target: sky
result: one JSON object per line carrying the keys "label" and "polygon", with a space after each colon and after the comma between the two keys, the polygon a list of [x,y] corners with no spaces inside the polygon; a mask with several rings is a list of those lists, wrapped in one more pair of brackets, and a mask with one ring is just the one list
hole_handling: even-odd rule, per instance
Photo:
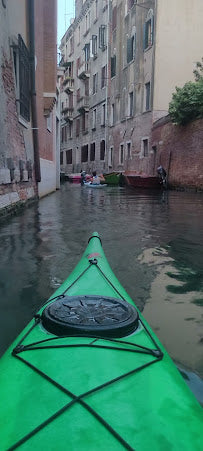
{"label": "sky", "polygon": [[73,0],[58,0],[58,34],[57,38],[58,44],[59,45],[61,39],[65,33],[70,24],[70,19],[75,17],[75,1]]}

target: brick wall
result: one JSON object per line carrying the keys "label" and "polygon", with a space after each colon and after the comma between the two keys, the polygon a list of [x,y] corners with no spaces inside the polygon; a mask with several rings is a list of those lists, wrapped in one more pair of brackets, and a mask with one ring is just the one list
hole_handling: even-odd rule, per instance
{"label": "brick wall", "polygon": [[186,188],[198,190],[198,189],[203,190],[203,119],[192,122],[186,126],[180,126],[172,124],[167,118],[164,120],[156,123],[152,131],[152,145],[156,147],[156,168],[160,163],[167,170],[169,185],[175,188]]}

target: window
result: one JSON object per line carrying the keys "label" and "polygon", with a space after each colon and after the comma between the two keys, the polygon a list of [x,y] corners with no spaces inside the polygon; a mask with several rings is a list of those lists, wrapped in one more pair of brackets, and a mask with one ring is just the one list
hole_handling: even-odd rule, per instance
{"label": "window", "polygon": [[80,88],[78,88],[76,92],[76,98],[77,102],[79,102],[81,97],[80,92]]}
{"label": "window", "polygon": [[84,83],[85,87],[85,96],[87,96],[88,98],[89,94],[89,79],[87,78]]}
{"label": "window", "polygon": [[83,49],[85,54],[85,62],[88,62],[90,58],[90,43],[87,44],[86,43]]}
{"label": "window", "polygon": [[67,141],[67,126],[63,126],[65,127],[62,127],[62,138],[61,139],[62,143]]}
{"label": "window", "polygon": [[115,106],[114,102],[111,106],[111,125],[114,125],[115,121]]}
{"label": "window", "polygon": [[150,108],[150,82],[149,82],[145,84],[145,109],[147,112]]}
{"label": "window", "polygon": [[92,125],[92,129],[95,130],[96,130],[96,107],[93,111],[93,116],[92,120],[93,118]]}
{"label": "window", "polygon": [[147,20],[144,25],[144,50],[151,46],[152,46],[153,42],[153,16]]}
{"label": "window", "polygon": [[81,57],[78,57],[76,62],[77,74],[78,76],[78,71],[81,66]]}
{"label": "window", "polygon": [[98,73],[97,73],[93,75],[93,93],[94,95],[97,91],[98,85]]}
{"label": "window", "polygon": [[52,124],[53,116],[52,111],[47,117],[47,130],[51,132],[52,132]]}
{"label": "window", "polygon": [[106,118],[106,104],[104,104],[102,105],[101,120],[101,126],[105,126]]}
{"label": "window", "polygon": [[73,107],[73,93],[71,92],[68,97],[69,97],[69,108],[72,109]]}
{"label": "window", "polygon": [[116,56],[115,54],[112,58],[111,56],[111,78],[113,78],[116,74]]}
{"label": "window", "polygon": [[63,152],[60,152],[60,165],[63,165]]}
{"label": "window", "polygon": [[111,146],[108,153],[108,167],[112,167],[113,165],[113,146]]}
{"label": "window", "polygon": [[103,51],[106,47],[106,25],[101,25],[99,28],[99,49],[100,47]]}
{"label": "window", "polygon": [[127,142],[127,159],[130,159],[131,157],[131,142]]}
{"label": "window", "polygon": [[105,87],[107,83],[107,67],[106,65],[102,67],[101,72],[101,88]]}
{"label": "window", "polygon": [[30,68],[29,57],[29,52],[20,34],[18,36],[18,45],[14,47],[13,54],[14,62],[15,76],[17,96],[17,106],[19,115],[27,121],[30,121]]}
{"label": "window", "polygon": [[73,136],[73,122],[69,122],[69,138],[70,140]]}
{"label": "window", "polygon": [[80,121],[79,117],[76,121],[76,137],[78,137],[80,133]]}
{"label": "window", "polygon": [[130,92],[129,95],[129,116],[132,117],[133,115],[133,108],[134,110],[133,106],[134,108],[133,99],[133,92]]}
{"label": "window", "polygon": [[90,161],[95,161],[95,142],[93,143],[91,143],[90,150]]}
{"label": "window", "polygon": [[115,6],[112,11],[112,30],[113,32],[116,28],[117,24],[117,6]]}
{"label": "window", "polygon": [[97,35],[92,35],[92,53],[93,57],[96,57],[97,55]]}
{"label": "window", "polygon": [[69,57],[72,53],[73,55],[74,49],[74,38],[75,37],[71,36],[70,41],[70,52]]}
{"label": "window", "polygon": [[102,162],[105,158],[105,140],[102,140],[100,143],[100,159]]}
{"label": "window", "polygon": [[124,144],[120,144],[119,160],[119,164],[122,165],[123,165],[124,161]]}
{"label": "window", "polygon": [[135,57],[136,38],[136,34],[134,35],[130,38],[127,39],[127,63],[130,63]]}
{"label": "window", "polygon": [[70,149],[66,151],[66,164],[72,164],[72,149]]}
{"label": "window", "polygon": [[82,116],[82,130],[83,134],[89,133],[88,132],[88,113],[84,113]]}
{"label": "window", "polygon": [[143,140],[142,138],[142,148],[141,150],[142,156],[147,157],[148,155],[148,138],[144,138]]}
{"label": "window", "polygon": [[85,17],[85,34],[87,34],[89,30],[90,26],[90,12],[89,10]]}
{"label": "window", "polygon": [[80,44],[81,34],[81,29],[79,25],[78,27],[78,46]]}
{"label": "window", "polygon": [[98,0],[95,0],[94,3],[94,21],[95,23],[98,18]]}
{"label": "window", "polygon": [[87,162],[88,160],[88,144],[84,145],[81,147],[81,162]]}

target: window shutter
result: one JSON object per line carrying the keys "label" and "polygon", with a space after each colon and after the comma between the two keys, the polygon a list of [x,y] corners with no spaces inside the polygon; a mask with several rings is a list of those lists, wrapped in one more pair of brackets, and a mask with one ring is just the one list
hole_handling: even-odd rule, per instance
{"label": "window shutter", "polygon": [[147,48],[146,43],[147,28],[147,24],[145,21],[144,25],[143,36],[143,50],[145,50]]}
{"label": "window shutter", "polygon": [[154,40],[154,16],[152,16],[151,21],[151,43],[153,46]]}
{"label": "window shutter", "polygon": [[127,63],[129,63],[132,59],[132,45],[131,38],[128,38],[127,41]]}

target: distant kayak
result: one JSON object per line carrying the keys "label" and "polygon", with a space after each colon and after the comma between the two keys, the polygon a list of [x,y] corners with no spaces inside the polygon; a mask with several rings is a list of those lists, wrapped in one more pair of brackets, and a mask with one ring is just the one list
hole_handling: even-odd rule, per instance
{"label": "distant kayak", "polygon": [[67,279],[38,312],[1,359],[0,364],[0,423],[1,427],[0,444],[0,451],[24,450],[29,451],[119,451],[123,450],[140,451],[203,451],[203,410],[188,387],[166,351],[112,271],[105,256],[99,235],[95,232],[90,238],[88,245],[79,263]]}
{"label": "distant kayak", "polygon": [[84,182],[84,183],[83,185],[89,188],[97,188],[95,189],[107,187],[107,184],[99,183],[101,184],[94,184],[90,182]]}

